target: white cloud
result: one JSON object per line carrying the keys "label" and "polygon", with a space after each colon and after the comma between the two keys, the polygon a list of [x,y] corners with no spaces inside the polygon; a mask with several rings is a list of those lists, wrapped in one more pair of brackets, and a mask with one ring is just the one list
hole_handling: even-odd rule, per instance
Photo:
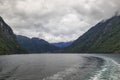
{"label": "white cloud", "polygon": [[0,14],[5,20],[13,29],[16,34],[19,34],[31,37],[37,37],[42,38],[50,42],[68,41],[73,40],[79,37],[80,36],[91,27],[101,20],[109,18],[115,14],[115,12],[120,11],[120,1],[118,0],[0,0]]}

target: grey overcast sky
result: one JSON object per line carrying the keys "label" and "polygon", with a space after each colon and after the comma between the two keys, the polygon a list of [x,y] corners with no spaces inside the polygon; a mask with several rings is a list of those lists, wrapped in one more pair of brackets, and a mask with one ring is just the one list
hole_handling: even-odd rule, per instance
{"label": "grey overcast sky", "polygon": [[80,36],[84,33],[90,28],[97,23],[102,20],[107,19],[113,16],[115,13],[120,11],[120,0],[0,0],[0,16],[2,16],[7,23],[8,24],[10,25],[16,35],[17,34],[22,35],[30,37],[38,37],[50,42],[54,42],[69,41],[77,39]]}

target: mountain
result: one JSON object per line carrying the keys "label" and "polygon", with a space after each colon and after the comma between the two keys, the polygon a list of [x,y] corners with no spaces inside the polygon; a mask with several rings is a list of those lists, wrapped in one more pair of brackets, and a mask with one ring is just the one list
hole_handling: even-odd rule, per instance
{"label": "mountain", "polygon": [[70,46],[65,49],[65,52],[69,52],[73,53],[71,52],[86,53],[119,53],[120,51],[120,16],[113,16],[113,17],[105,21],[103,21],[99,23],[90,29],[80,37]]}
{"label": "mountain", "polygon": [[63,42],[55,43],[51,43],[55,46],[56,46],[60,48],[64,48],[70,46],[73,42],[74,41],[70,41],[68,42]]}
{"label": "mountain", "polygon": [[0,19],[0,54],[13,54],[17,53],[15,54],[21,53],[25,53],[26,52],[19,44],[16,39],[16,37],[13,32],[9,25],[8,26],[2,18],[1,16]]}
{"label": "mountain", "polygon": [[21,45],[22,46],[26,49],[31,53],[41,53],[54,52],[58,50],[59,50],[59,48],[53,45],[42,39],[36,38],[31,38],[31,39],[27,37],[19,35],[17,35],[17,39],[18,41]]}

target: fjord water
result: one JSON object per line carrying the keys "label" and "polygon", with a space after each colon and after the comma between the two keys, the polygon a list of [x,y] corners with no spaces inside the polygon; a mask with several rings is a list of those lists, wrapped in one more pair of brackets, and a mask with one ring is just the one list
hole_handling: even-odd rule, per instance
{"label": "fjord water", "polygon": [[108,57],[107,53],[106,55],[84,54],[29,54],[25,55],[8,55],[0,56],[0,80],[119,80],[120,78],[120,67],[117,61],[119,62],[120,61],[119,57],[120,55],[114,56],[116,55],[111,55],[110,54],[108,58],[107,55]]}

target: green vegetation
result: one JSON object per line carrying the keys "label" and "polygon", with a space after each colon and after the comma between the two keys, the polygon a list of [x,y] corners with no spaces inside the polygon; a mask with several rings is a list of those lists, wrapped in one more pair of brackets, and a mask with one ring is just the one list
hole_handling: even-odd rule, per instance
{"label": "green vegetation", "polygon": [[33,53],[44,53],[51,52],[49,53],[54,52],[55,52],[59,50],[59,47],[57,47],[53,45],[42,39],[36,38],[29,38],[24,36],[18,35],[17,34],[17,38],[18,42],[22,45],[20,46],[24,47],[28,52]]}
{"label": "green vegetation", "polygon": [[19,45],[13,32],[11,28],[5,23],[1,17],[0,18],[0,55],[7,54],[14,54],[25,53],[26,51]]}
{"label": "green vegetation", "polygon": [[17,42],[18,41],[12,41],[8,39],[1,37],[0,38],[0,55],[3,54],[14,54],[25,53],[25,50],[21,47],[19,45]]}
{"label": "green vegetation", "polygon": [[74,52],[87,53],[87,52],[90,53],[119,53],[120,51],[120,16],[115,16],[105,21],[103,21],[99,23],[93,27],[80,37],[70,46],[67,48],[66,48],[65,52],[72,52],[70,53]]}

